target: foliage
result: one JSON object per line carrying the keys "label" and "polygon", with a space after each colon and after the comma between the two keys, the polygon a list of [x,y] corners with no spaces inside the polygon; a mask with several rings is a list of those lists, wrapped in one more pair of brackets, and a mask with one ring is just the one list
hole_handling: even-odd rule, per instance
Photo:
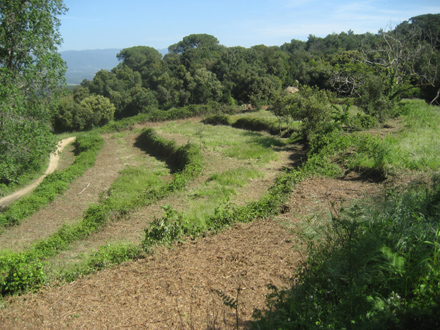
{"label": "foliage", "polygon": [[438,257],[439,245],[438,211],[440,204],[440,186],[435,178],[433,186],[427,190],[423,185],[415,186],[405,192],[389,192],[383,200],[357,204],[334,215],[330,223],[324,224],[321,228],[301,232],[308,255],[306,262],[295,275],[295,283],[290,289],[280,290],[274,287],[268,301],[268,311],[264,313],[257,313],[258,327],[262,329],[285,328],[318,329],[339,329],[343,328],[372,329],[406,329],[414,327],[421,327],[425,329],[436,329],[440,325],[437,313],[440,294],[440,266]]}
{"label": "foliage", "polygon": [[204,121],[201,121],[205,124],[214,125],[226,125],[226,126],[230,125],[230,123],[229,116],[222,114],[217,114],[208,117],[202,120]]}
{"label": "foliage", "polygon": [[103,126],[113,119],[115,108],[108,98],[100,95],[93,95],[83,98],[79,103],[74,100],[74,96],[70,95],[61,100],[58,112],[54,117],[54,123],[56,131],[80,131],[89,130],[96,126]]}
{"label": "foliage", "polygon": [[299,92],[292,94],[285,93],[278,96],[278,97],[271,109],[276,116],[288,116],[295,120],[301,121],[301,130],[303,137],[310,141],[316,136],[331,129],[333,109],[331,103],[331,99],[334,97],[331,92],[324,90],[320,90],[316,87],[302,86]]}
{"label": "foliage", "polygon": [[248,118],[244,117],[238,119],[233,123],[232,127],[256,131],[265,131],[273,135],[277,135],[280,134],[280,129],[279,125],[274,124],[273,122],[268,120],[257,118]]}
{"label": "foliage", "polygon": [[34,290],[40,287],[44,282],[43,264],[38,260],[30,260],[26,254],[14,254],[2,254],[0,257],[0,263],[2,266],[0,269],[0,293],[2,296],[10,294],[25,292],[29,290]]}
{"label": "foliage", "polygon": [[205,34],[193,34],[183,38],[184,39],[176,44],[172,45],[168,48],[170,53],[174,53],[179,54],[191,49],[198,48],[217,48],[219,43],[218,39],[211,35]]}
{"label": "foliage", "polygon": [[0,183],[6,183],[14,182],[18,176],[27,171],[40,169],[43,159],[49,155],[55,148],[55,142],[50,130],[50,119],[57,102],[65,68],[65,64],[57,52],[57,46],[62,42],[58,31],[59,23],[58,16],[63,14],[66,10],[61,0],[38,0],[26,1],[12,0],[0,2],[0,144]]}
{"label": "foliage", "polygon": [[387,95],[387,86],[383,79],[379,76],[370,75],[365,77],[365,81],[360,88],[360,96],[357,100],[358,105],[361,110],[366,114],[372,116],[378,120],[379,122],[383,122],[393,116],[393,110],[395,106],[394,102]]}
{"label": "foliage", "polygon": [[[223,107],[228,105],[245,104],[254,109],[259,109],[263,106],[273,106],[281,125],[283,119],[289,118],[285,112],[291,112],[278,104],[284,99],[283,91],[289,86],[310,85],[318,90],[326,88],[341,95],[360,99],[358,103],[368,116],[372,116],[381,122],[393,114],[393,103],[403,96],[422,94],[434,100],[438,98],[439,77],[437,73],[439,60],[438,33],[435,23],[439,20],[437,14],[414,17],[388,32],[381,31],[377,34],[368,33],[356,35],[351,31],[331,34],[322,39],[311,34],[306,42],[294,40],[280,47],[259,45],[248,48],[222,46],[214,36],[206,34],[191,34],[169,47],[169,53],[162,58],[158,51],[148,46],[138,46],[124,49],[117,55],[121,63],[110,71],[100,70],[91,82],[84,81],[82,87],[88,89],[90,94],[97,94],[109,98],[116,108],[115,117],[119,119],[140,114],[157,113],[156,109],[172,111],[176,108],[217,102]],[[318,117],[328,112],[323,109],[317,118],[320,126],[323,119]],[[305,125],[305,132],[316,130]],[[359,117],[356,125],[366,117]],[[318,111],[311,111],[316,116]]]}

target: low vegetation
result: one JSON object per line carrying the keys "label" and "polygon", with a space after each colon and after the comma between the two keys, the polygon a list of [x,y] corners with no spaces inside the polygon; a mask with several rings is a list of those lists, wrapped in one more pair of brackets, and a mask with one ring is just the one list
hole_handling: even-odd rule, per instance
{"label": "low vegetation", "polygon": [[[347,149],[351,151],[339,165],[346,169],[373,170],[381,177],[400,171],[414,170],[428,174],[431,182],[420,181],[410,186],[387,191],[381,197],[373,197],[355,203],[349,207],[334,211],[330,219],[321,221],[321,225],[306,226],[297,232],[308,256],[303,265],[294,275],[291,288],[281,288],[271,287],[272,291],[268,298],[268,310],[255,312],[256,326],[262,329],[285,329],[290,328],[317,329],[338,329],[345,328],[368,329],[405,329],[416,327],[435,330],[440,324],[437,313],[440,294],[440,265],[438,256],[439,246],[439,223],[440,189],[438,173],[439,164],[431,158],[431,137],[434,141],[439,137],[424,125],[438,128],[439,121],[424,123],[426,118],[438,118],[439,109],[417,101],[405,101],[400,105],[409,129],[398,131],[394,137],[383,138],[356,134],[351,136],[335,135],[325,138],[325,146],[314,150],[314,154],[305,165],[326,173],[338,173],[336,167],[329,170],[330,159],[339,159]],[[420,153],[424,156],[412,157],[405,153],[409,151]],[[413,136],[413,143],[410,148],[406,136]]]}

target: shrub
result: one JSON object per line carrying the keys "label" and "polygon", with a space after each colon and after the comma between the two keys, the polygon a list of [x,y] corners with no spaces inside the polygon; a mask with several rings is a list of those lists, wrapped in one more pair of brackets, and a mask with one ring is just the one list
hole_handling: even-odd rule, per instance
{"label": "shrub", "polygon": [[307,227],[299,233],[307,249],[307,260],[294,276],[293,284],[290,289],[280,290],[272,286],[272,292],[268,297],[268,310],[263,313],[259,310],[255,314],[260,329],[300,328],[305,329],[401,329],[419,328],[428,329],[438,329],[440,325],[438,314],[440,295],[440,280],[438,212],[440,205],[440,183],[434,176],[434,185],[428,188],[424,184],[412,186],[405,192],[389,192],[381,202],[370,200],[366,203],[358,203],[352,207],[333,216],[330,222],[319,228],[314,223],[314,229]]}
{"label": "shrub", "polygon": [[272,122],[264,119],[258,118],[239,118],[232,126],[236,128],[247,129],[247,130],[258,131],[266,131],[271,134],[276,135],[280,133],[280,127]]}
{"label": "shrub", "polygon": [[202,121],[204,124],[215,125],[222,125],[229,126],[230,124],[229,116],[222,114],[215,114],[217,115],[212,115],[206,118]]}
{"label": "shrub", "polygon": [[364,84],[360,87],[360,96],[357,101],[359,108],[366,114],[375,117],[379,122],[383,122],[389,118],[393,116],[393,113],[395,105],[393,101],[386,95],[387,84],[383,77],[378,76],[374,75],[369,75],[365,80]]}
{"label": "shrub", "polygon": [[24,292],[28,290],[34,290],[41,286],[44,282],[43,264],[38,260],[32,260],[25,254],[13,254],[3,253],[0,257],[0,291],[1,295],[14,294]]}

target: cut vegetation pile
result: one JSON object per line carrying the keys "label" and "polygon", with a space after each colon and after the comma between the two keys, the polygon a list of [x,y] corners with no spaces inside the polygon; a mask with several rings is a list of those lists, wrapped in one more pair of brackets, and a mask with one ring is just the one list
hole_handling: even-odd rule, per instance
{"label": "cut vegetation pile", "polygon": [[[121,130],[115,123],[101,131],[118,130],[103,139],[96,135],[85,134],[77,140],[77,155],[74,164],[45,180],[53,193],[37,209],[33,199],[24,199],[2,214],[3,237],[11,233],[10,225],[21,226],[39,215],[39,208],[50,209],[52,203],[63,199],[63,193],[75,178],[89,175],[86,169],[76,170],[81,156],[91,149],[97,155],[104,141],[117,141],[113,157],[121,157],[124,168],[95,204],[89,206],[78,220],[51,231],[51,218],[45,218],[49,235],[22,249],[11,248],[0,252],[0,290],[4,298],[0,303],[0,324],[8,329],[73,328],[188,329],[259,328],[263,329],[314,328],[404,329],[422,324],[427,329],[440,327],[437,310],[440,299],[439,220],[440,195],[438,182],[440,131],[439,109],[414,101],[405,101],[400,104],[401,120],[393,122],[394,128],[369,130],[353,133],[337,128],[308,141],[307,156],[300,141],[278,137],[278,133],[294,127],[282,127],[277,118],[264,111],[253,113],[156,123],[130,124],[131,130]],[[30,198],[46,190],[43,185]],[[93,166],[93,159],[83,163]]]}

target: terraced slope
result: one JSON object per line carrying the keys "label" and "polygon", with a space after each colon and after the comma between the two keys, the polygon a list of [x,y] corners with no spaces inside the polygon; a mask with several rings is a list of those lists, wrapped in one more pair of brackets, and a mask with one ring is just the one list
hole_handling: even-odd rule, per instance
{"label": "terraced slope", "polygon": [[[239,301],[238,316],[241,327],[252,318],[252,310],[264,307],[268,284],[287,287],[292,272],[303,257],[299,243],[291,233],[297,223],[306,217],[328,211],[331,203],[360,197],[367,191],[377,191],[381,186],[357,178],[349,177],[338,180],[312,178],[301,183],[284,207],[282,215],[248,224],[240,224],[217,235],[185,241],[170,250],[162,249],[144,259],[130,262],[76,280],[68,284],[52,284],[36,293],[6,299],[0,304],[0,325],[8,329],[76,328],[93,329],[121,328],[136,329],[226,329],[235,327],[236,312],[223,304],[226,296]],[[214,136],[221,133],[222,128],[207,127],[203,129],[191,120],[155,127],[161,136],[175,139],[179,145],[190,141],[200,144],[205,161],[202,174],[181,191],[176,192],[149,206],[137,208],[118,221],[110,223],[100,231],[70,245],[70,247],[47,260],[48,273],[54,273],[79,262],[105,245],[120,242],[139,244],[148,223],[163,214],[162,206],[169,204],[179,211],[194,216],[205,212],[212,200],[242,204],[260,198],[272,184],[277,174],[298,164],[303,154],[302,145],[274,146],[264,147],[274,152],[244,157],[241,152],[250,149],[251,144],[267,145],[271,137],[227,127],[227,134],[237,134],[248,141],[237,148],[226,135],[219,139]],[[97,202],[118,176],[118,172],[128,167],[144,167],[162,173],[163,180],[169,181],[171,174],[163,162],[152,157],[135,145],[139,130],[105,136],[106,144],[95,165],[61,197],[18,227],[3,233],[0,244],[11,249],[24,249],[33,241],[44,237],[64,223],[77,221],[87,202]],[[226,189],[216,184],[218,176],[240,169],[253,169],[256,173],[239,184],[233,184]],[[60,216],[63,210],[73,216],[69,218]]]}

